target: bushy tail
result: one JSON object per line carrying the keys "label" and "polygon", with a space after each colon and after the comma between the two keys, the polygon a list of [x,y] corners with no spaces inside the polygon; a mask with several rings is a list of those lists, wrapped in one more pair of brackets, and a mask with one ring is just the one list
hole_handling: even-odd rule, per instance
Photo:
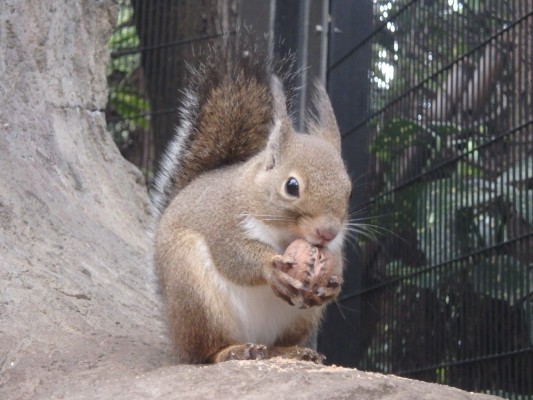
{"label": "bushy tail", "polygon": [[191,82],[184,92],[181,106],[179,110],[180,122],[173,137],[162,158],[159,171],[155,178],[153,191],[154,217],[156,221],[177,193],[198,176],[204,172],[246,160],[265,148],[273,118],[272,97],[270,87],[273,72],[278,74],[286,60],[275,64],[268,57],[267,46],[251,45],[248,38],[239,37],[231,39],[226,39],[218,49],[211,49],[200,66],[191,70]]}

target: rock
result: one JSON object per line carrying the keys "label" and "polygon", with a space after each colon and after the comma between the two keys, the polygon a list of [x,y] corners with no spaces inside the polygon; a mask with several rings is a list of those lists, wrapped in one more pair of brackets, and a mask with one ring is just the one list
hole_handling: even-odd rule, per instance
{"label": "rock", "polygon": [[116,0],[70,1],[3,0],[0,4],[0,378],[0,399],[65,399],[282,398],[488,399],[490,396],[472,395],[446,387],[352,370],[277,360],[265,362],[233,362],[211,366],[173,366],[167,355],[169,347],[160,310],[160,301],[152,287],[149,263],[151,246],[148,234],[148,198],[139,172],[121,157],[106,128],[103,110],[106,102],[106,42],[116,19]]}
{"label": "rock", "polygon": [[67,384],[62,383],[36,398],[40,399],[61,398],[75,400],[91,400],[95,398],[122,400],[153,399],[169,400],[178,399],[236,399],[269,400],[273,399],[302,400],[317,399],[340,400],[348,399],[367,400],[381,399],[392,400],[460,400],[489,400],[497,397],[478,394],[472,394],[450,387],[379,374],[362,372],[352,369],[320,366],[312,363],[277,359],[265,361],[232,361],[210,366],[201,366],[181,365],[161,368],[134,377],[113,375],[104,379],[96,376],[86,377],[81,381],[73,379]]}
{"label": "rock", "polygon": [[107,38],[116,20],[116,6],[113,1],[57,1],[5,0],[0,3],[0,226],[0,399],[30,398],[44,383],[72,374],[112,370],[139,373],[164,364],[167,345],[158,307],[159,301],[150,289],[148,263],[150,246],[147,236],[148,197],[139,171],[122,158],[107,131],[103,110],[107,100],[105,69],[108,57],[106,47]]}

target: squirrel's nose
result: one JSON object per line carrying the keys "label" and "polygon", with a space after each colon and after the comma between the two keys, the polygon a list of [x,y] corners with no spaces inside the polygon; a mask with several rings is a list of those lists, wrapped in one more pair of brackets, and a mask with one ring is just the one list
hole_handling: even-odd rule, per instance
{"label": "squirrel's nose", "polygon": [[333,240],[337,235],[339,231],[339,230],[333,227],[321,227],[316,230],[316,232],[318,237],[322,239],[325,243],[327,243]]}

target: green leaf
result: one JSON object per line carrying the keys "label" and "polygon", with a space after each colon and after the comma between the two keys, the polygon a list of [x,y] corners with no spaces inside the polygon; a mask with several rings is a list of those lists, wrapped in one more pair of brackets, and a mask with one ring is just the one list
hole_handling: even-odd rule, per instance
{"label": "green leaf", "polygon": [[461,127],[451,123],[443,122],[433,122],[432,124],[428,125],[428,129],[435,133],[438,136],[444,138],[457,135],[457,133],[461,132]]}
{"label": "green leaf", "polygon": [[381,160],[391,162],[398,152],[399,150],[415,143],[414,139],[418,133],[424,129],[420,125],[413,121],[405,119],[395,118],[384,126],[384,127],[370,146],[370,151]]}
{"label": "green leaf", "polygon": [[146,115],[150,112],[150,104],[138,94],[130,89],[112,87],[110,89],[109,102],[112,108],[124,119],[131,119],[135,124],[140,126],[145,129],[149,129],[149,122]]}
{"label": "green leaf", "polygon": [[117,21],[117,25],[119,26],[130,22],[132,18],[134,13],[133,8],[131,5],[122,3],[120,6]]}
{"label": "green leaf", "polygon": [[115,58],[112,59],[110,65],[112,71],[118,71],[127,75],[131,74],[133,72],[140,67],[140,52],[135,54],[130,54]]}
{"label": "green leaf", "polygon": [[140,40],[137,33],[136,27],[132,26],[123,26],[125,27],[118,28],[111,36],[108,43],[109,48],[113,51],[122,49],[127,48],[139,48],[140,44]]}

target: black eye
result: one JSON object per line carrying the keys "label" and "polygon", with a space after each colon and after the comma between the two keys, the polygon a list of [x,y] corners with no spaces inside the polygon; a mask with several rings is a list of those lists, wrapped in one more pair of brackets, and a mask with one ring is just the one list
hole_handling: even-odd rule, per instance
{"label": "black eye", "polygon": [[295,197],[299,197],[299,184],[297,179],[293,177],[289,177],[285,185],[285,190],[288,195]]}

